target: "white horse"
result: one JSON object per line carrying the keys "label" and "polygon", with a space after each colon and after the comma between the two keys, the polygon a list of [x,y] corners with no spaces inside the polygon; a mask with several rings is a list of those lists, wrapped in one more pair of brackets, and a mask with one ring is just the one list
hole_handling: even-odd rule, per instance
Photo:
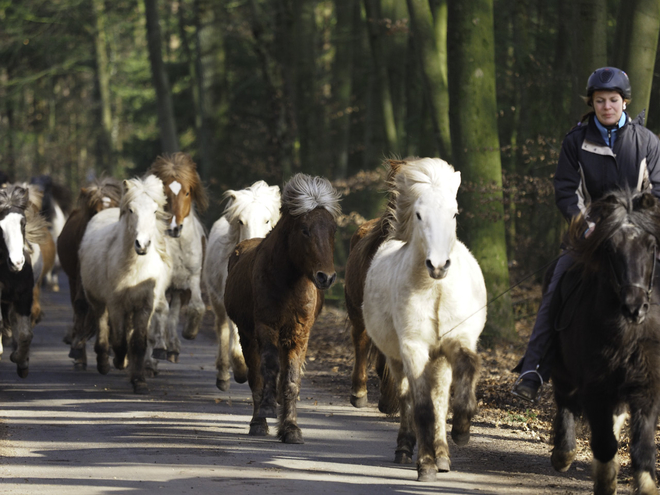
{"label": "white horse", "polygon": [[155,309],[167,305],[165,291],[170,282],[172,264],[165,240],[166,219],[170,216],[163,211],[166,201],[162,181],[153,175],[143,180],[133,179],[122,182],[124,191],[119,208],[109,208],[98,213],[90,220],[80,246],[79,252],[82,286],[98,323],[98,334],[95,346],[98,370],[105,375],[109,370],[108,356],[110,339],[115,356],[114,366],[123,370],[127,353],[130,366],[130,377],[135,393],[148,393],[144,370],[149,324]]}
{"label": "white horse", "polygon": [[386,356],[389,369],[399,395],[401,418],[395,458],[398,463],[412,463],[413,446],[418,443],[418,481],[433,481],[438,471],[449,471],[449,452],[446,440],[446,423],[451,385],[454,390],[452,439],[460,446],[469,440],[470,421],[476,410],[475,389],[480,362],[475,348],[486,321],[486,288],[480,267],[465,245],[456,239],[457,192],[460,184],[460,173],[441,159],[425,158],[406,162],[395,177],[394,191],[397,196],[392,237],[381,245],[369,268],[365,283],[363,309],[367,333],[375,344]]}
{"label": "white horse", "polygon": [[216,386],[224,392],[230,388],[229,368],[231,364],[235,379],[239,384],[247,381],[247,369],[243,356],[237,329],[227,316],[224,304],[225,287],[228,271],[228,261],[235,245],[247,239],[264,237],[273,227],[280,217],[280,191],[278,186],[269,186],[265,181],[257,181],[249,187],[240,191],[229,190],[224,193],[224,197],[229,199],[222,217],[214,223],[209,236],[208,250],[205,261],[203,278],[215,317],[214,327],[218,340],[218,352],[216,362],[217,373]]}

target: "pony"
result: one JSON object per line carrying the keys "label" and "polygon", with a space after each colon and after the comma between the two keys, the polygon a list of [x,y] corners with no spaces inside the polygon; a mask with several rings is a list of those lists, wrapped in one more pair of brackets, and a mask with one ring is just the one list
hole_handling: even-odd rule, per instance
{"label": "pony", "polygon": [[249,187],[239,191],[229,190],[224,193],[223,197],[228,199],[223,216],[214,223],[209,235],[207,255],[204,263],[203,280],[215,315],[214,326],[218,341],[216,386],[223,391],[227,391],[230,386],[229,368],[231,363],[235,381],[243,384],[247,379],[247,369],[242,353],[237,329],[227,317],[224,301],[225,285],[228,271],[227,266],[229,258],[235,245],[247,239],[265,237],[279,219],[281,202],[279,186],[269,186],[265,181],[257,181]]}
{"label": "pony", "polygon": [[94,215],[107,208],[115,208],[119,206],[122,193],[122,185],[120,181],[113,178],[106,177],[95,179],[80,189],[77,201],[77,208],[71,212],[57,240],[57,251],[61,266],[69,281],[69,290],[70,300],[74,311],[73,324],[64,338],[64,342],[70,345],[69,357],[74,358],[74,369],[85,370],[87,366],[86,341],[91,335],[85,334],[85,328],[94,328],[93,323],[84,323],[89,314],[89,308],[80,280],[80,267],[78,253],[80,245],[88,223]]}
{"label": "pony", "polygon": [[[392,213],[395,206],[396,196],[393,189],[390,193],[387,207],[381,217],[367,221],[359,227],[351,238],[349,255],[346,263],[344,289],[348,321],[350,327],[354,351],[354,363],[351,380],[351,394],[350,401],[353,406],[359,408],[364,407],[368,404],[367,393],[367,368],[370,361],[375,361],[375,367],[382,384],[387,383],[382,381],[385,370],[385,356],[373,346],[366,332],[362,310],[364,285],[366,274],[372,259],[379,246],[387,239],[390,234],[392,219]],[[388,159],[383,164],[388,167],[387,176],[387,183],[391,184],[400,167],[407,162],[400,160]],[[394,412],[390,406],[396,406],[386,401],[379,401],[379,408],[382,412],[389,413]]]}
{"label": "pony", "polygon": [[164,292],[170,283],[172,264],[165,238],[166,221],[171,216],[164,211],[166,200],[162,181],[152,174],[143,180],[135,179],[123,181],[123,193],[119,208],[108,208],[96,214],[89,222],[80,245],[79,253],[81,280],[86,298],[94,315],[94,328],[85,330],[90,334],[98,332],[95,348],[97,355],[97,370],[103,374],[109,373],[109,343],[114,351],[114,366],[118,369],[124,369],[127,355],[130,366],[129,373],[134,392],[138,394],[149,393],[145,378],[145,359],[150,321],[155,310],[164,311],[167,304]]}
{"label": "pony", "polygon": [[446,418],[449,406],[450,386],[454,389],[452,438],[457,445],[464,445],[469,439],[470,422],[477,409],[475,390],[480,366],[476,345],[486,321],[486,288],[480,267],[465,245],[456,238],[457,193],[460,183],[460,173],[442,159],[424,158],[403,163],[394,178],[393,193],[396,197],[391,234],[381,245],[375,254],[367,272],[364,289],[363,314],[367,334],[386,357],[390,377],[399,396],[400,422],[395,458],[396,463],[411,463],[414,444],[418,444],[418,481],[434,481],[437,471],[446,472],[450,469],[449,452],[446,437]]}
{"label": "pony", "polygon": [[[2,333],[5,338],[12,339],[13,349],[9,359],[17,365],[17,374],[22,378],[28,377],[29,368],[29,350],[33,335],[34,287],[41,277],[42,263],[39,244],[46,240],[48,233],[46,223],[31,202],[30,190],[22,185],[10,184],[0,188],[0,229],[3,233],[0,237],[0,271],[1,309],[3,326]],[[4,350],[0,340],[0,356]]]}
{"label": "pony", "polygon": [[267,417],[276,417],[276,399],[280,403],[278,436],[283,443],[304,444],[302,433],[297,424],[296,401],[298,397],[310,330],[322,308],[325,290],[333,284],[336,278],[333,252],[337,218],[340,213],[339,196],[327,179],[298,173],[287,182],[282,193],[281,218],[265,239],[249,239],[239,244],[230,258],[224,301],[228,316],[238,327],[243,353],[248,369],[248,381],[253,397],[253,416],[250,423],[249,435],[264,436],[268,434]]}
{"label": "pony", "polygon": [[[71,209],[71,194],[67,188],[53,181],[52,177],[48,175],[39,175],[30,179],[30,184],[36,186],[41,192],[43,197],[40,212],[49,224],[48,230],[53,240],[52,247],[56,246],[60,234],[65,224]],[[44,270],[44,280],[47,286],[55,292],[59,292],[59,283],[58,272],[61,267],[60,260],[55,251],[55,258],[53,263],[53,267],[49,270]]]}
{"label": "pony", "polygon": [[208,208],[208,199],[194,162],[188,154],[178,152],[157,157],[146,174],[153,175],[162,180],[167,201],[166,212],[170,215],[166,239],[173,264],[171,283],[167,290],[171,300],[169,306],[164,307],[165,311],[157,311],[150,330],[150,346],[153,350],[148,356],[148,366],[153,374],[157,373],[157,359],[166,359],[174,363],[178,362],[180,346],[177,330],[182,303],[188,301],[186,320],[182,333],[185,339],[195,339],[206,309],[201,293],[201,275],[206,246],[206,231],[196,215],[196,208],[201,214]]}
{"label": "pony", "polygon": [[583,412],[591,428],[590,444],[594,459],[593,466],[594,494],[616,494],[618,465],[617,458],[618,438],[628,408],[630,416],[630,451],[633,476],[633,493],[657,495],[655,461],[656,455],[655,434],[660,404],[660,297],[654,289],[657,284],[655,273],[660,235],[660,204],[650,192],[634,192],[623,190],[610,193],[589,206],[588,219],[596,224],[594,232],[585,238],[586,223],[584,217],[579,217],[570,224],[567,243],[576,264],[562,278],[551,303],[551,316],[558,325],[556,353],[551,373],[557,410],[553,425],[554,447],[551,458],[552,466],[560,472],[568,469],[576,456],[575,416]]}

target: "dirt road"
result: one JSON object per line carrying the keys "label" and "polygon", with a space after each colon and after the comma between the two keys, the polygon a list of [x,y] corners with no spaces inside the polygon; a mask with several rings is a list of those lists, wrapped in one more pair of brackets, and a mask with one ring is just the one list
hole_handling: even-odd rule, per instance
{"label": "dirt road", "polygon": [[[348,402],[348,388],[336,386],[318,360],[309,363],[299,402],[299,421],[305,440],[305,445],[284,445],[273,434],[276,425],[272,420],[270,437],[256,438],[247,435],[252,403],[247,385],[232,383],[230,392],[221,392],[215,388],[215,340],[208,315],[196,341],[183,341],[180,364],[160,363],[160,375],[149,380],[150,396],[135,396],[124,372],[114,370],[102,377],[92,365],[86,372],[75,372],[62,338],[72,318],[65,286],[60,293],[43,292],[44,319],[35,329],[28,378],[19,379],[6,351],[0,363],[0,493],[64,495],[157,493],[161,495],[191,493],[252,494],[267,492],[274,495],[295,493],[362,494],[404,493],[409,494],[569,494],[590,492],[589,467],[585,461],[576,463],[567,474],[557,474],[550,468],[548,445],[529,436],[476,418],[472,439],[466,447],[452,448],[452,471],[438,476],[436,483],[418,484],[414,467],[392,464],[397,430],[397,421],[383,417],[374,407],[356,410]],[[96,361],[89,345],[90,362]]]}

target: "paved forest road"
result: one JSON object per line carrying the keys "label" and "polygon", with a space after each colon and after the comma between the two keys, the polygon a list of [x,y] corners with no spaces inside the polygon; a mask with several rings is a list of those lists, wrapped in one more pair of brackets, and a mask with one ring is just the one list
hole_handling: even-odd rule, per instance
{"label": "paved forest road", "polygon": [[[549,446],[520,437],[519,433],[476,421],[470,444],[460,449],[452,445],[452,472],[439,475],[436,483],[418,484],[414,467],[392,464],[397,428],[396,422],[381,415],[374,407],[356,410],[348,402],[348,392],[315,388],[311,363],[304,381],[299,403],[299,421],[306,443],[302,445],[284,445],[272,434],[264,439],[247,436],[251,410],[249,386],[233,383],[227,394],[215,388],[215,342],[209,314],[196,341],[182,341],[180,364],[160,363],[160,375],[149,380],[150,396],[134,396],[125,373],[113,369],[106,377],[99,374],[93,365],[85,372],[75,372],[62,338],[72,318],[66,285],[60,293],[43,292],[44,319],[35,329],[28,378],[19,379],[6,351],[0,363],[0,494],[9,494],[231,494],[372,494],[393,493],[416,494],[491,494],[588,493],[591,489],[586,462],[579,464],[562,476],[553,472],[549,465]],[[89,362],[95,364],[95,354],[88,343]]]}

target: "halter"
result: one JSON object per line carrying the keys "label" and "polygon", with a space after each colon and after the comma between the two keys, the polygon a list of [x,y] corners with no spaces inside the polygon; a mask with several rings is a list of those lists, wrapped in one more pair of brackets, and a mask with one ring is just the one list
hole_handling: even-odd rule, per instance
{"label": "halter", "polygon": [[612,262],[612,259],[608,252],[607,257],[611,271],[613,275],[613,281],[615,290],[621,295],[622,290],[627,287],[632,287],[644,290],[648,299],[650,300],[654,288],[654,284],[657,255],[657,246],[654,246],[654,250],[652,260],[652,268],[651,275],[648,287],[646,287],[641,284],[634,283],[628,284],[620,284],[619,278]]}

